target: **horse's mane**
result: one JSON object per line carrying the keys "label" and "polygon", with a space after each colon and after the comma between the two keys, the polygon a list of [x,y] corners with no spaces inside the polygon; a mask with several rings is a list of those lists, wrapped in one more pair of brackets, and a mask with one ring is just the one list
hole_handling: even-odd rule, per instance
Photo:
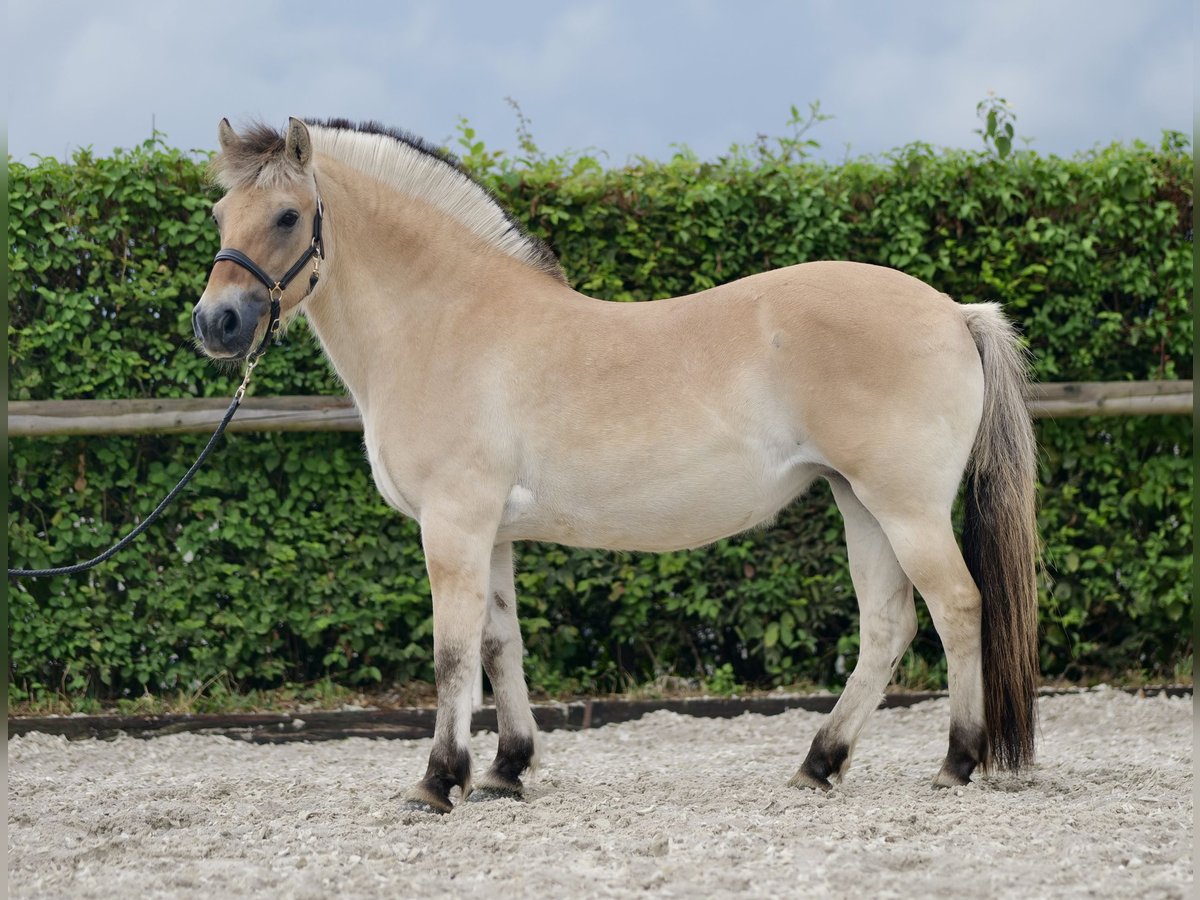
{"label": "horse's mane", "polygon": [[[306,119],[315,151],[329,155],[356,170],[439,208],[497,249],[566,284],[566,278],[554,253],[541,239],[527,232],[486,188],[467,174],[453,155],[409,133],[374,122],[353,123],[345,119]],[[226,189],[265,185],[286,176],[289,167],[283,156],[284,134],[262,123],[253,123],[241,134],[239,143],[214,157],[211,171],[216,181]]]}

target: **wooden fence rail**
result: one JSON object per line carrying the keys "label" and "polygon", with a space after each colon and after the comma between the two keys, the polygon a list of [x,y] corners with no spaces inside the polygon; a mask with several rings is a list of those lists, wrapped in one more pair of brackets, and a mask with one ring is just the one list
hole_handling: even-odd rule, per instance
{"label": "wooden fence rail", "polygon": [[[188,398],[178,399],[15,401],[8,402],[8,433],[10,437],[203,433],[214,430],[228,406],[229,398]],[[1146,415],[1191,415],[1193,411],[1193,381],[1052,383],[1032,385],[1027,400],[1032,416],[1039,418]],[[361,417],[348,396],[291,396],[287,397],[247,397],[228,431],[362,431]]]}

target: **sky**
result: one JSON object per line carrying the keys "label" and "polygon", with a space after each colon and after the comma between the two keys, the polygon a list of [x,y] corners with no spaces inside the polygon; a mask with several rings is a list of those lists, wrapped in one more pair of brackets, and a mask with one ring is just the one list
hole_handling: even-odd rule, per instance
{"label": "sky", "polygon": [[665,159],[681,144],[707,160],[761,135],[786,135],[790,108],[816,102],[832,117],[811,131],[826,159],[881,153],[913,141],[981,148],[975,105],[993,91],[1013,105],[1018,141],[1040,152],[1068,155],[1115,141],[1158,141],[1164,128],[1191,133],[1193,114],[1193,10],[1186,0],[1005,0],[1001,2],[845,0],[841,2],[696,0],[512,0],[502,3],[473,0],[201,0],[9,0],[7,37],[8,151],[26,163],[36,154],[63,158],[79,146],[101,154],[142,143],[155,127],[176,148],[215,150],[217,121],[259,119],[282,127],[288,116],[374,119],[453,147],[459,120],[465,117],[490,149],[515,149],[517,118],[508,98],[517,101],[544,153],[589,152],[616,166],[638,156]]}

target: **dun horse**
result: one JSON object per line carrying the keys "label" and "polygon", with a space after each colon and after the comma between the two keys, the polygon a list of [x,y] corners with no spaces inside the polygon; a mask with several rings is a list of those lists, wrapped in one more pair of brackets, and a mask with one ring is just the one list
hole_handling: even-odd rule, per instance
{"label": "dun horse", "polygon": [[[656,551],[696,547],[768,522],[818,478],[827,479],[845,522],[850,568],[860,610],[861,654],[845,689],[790,784],[828,790],[846,771],[857,738],[917,629],[913,586],[925,599],[947,655],[950,698],[949,748],[935,784],[964,785],[977,767],[1016,770],[1033,760],[1037,671],[1036,622],[1035,444],[1022,396],[1027,364],[1011,327],[996,304],[962,305],[900,271],[849,262],[814,262],[762,273],[687,297],[631,304],[596,301],[571,289],[549,248],[526,232],[450,158],[413,137],[377,125],[291,120],[283,134],[260,124],[240,134],[222,120],[214,176],[227,192],[213,209],[223,247],[193,316],[197,334],[210,356],[236,359],[253,353],[276,323],[304,313],[361,413],[373,478],[388,503],[419,522],[432,592],[438,709],[428,770],[407,796],[418,805],[449,812],[453,787],[476,797],[522,795],[522,775],[536,762],[538,738],[524,679],[513,575],[513,541],[534,540],[597,548]],[[498,756],[474,780],[468,744],[474,674],[481,662],[493,686],[499,726]],[[963,551],[951,527],[951,508],[965,474]],[[321,276],[287,283],[311,262]]]}

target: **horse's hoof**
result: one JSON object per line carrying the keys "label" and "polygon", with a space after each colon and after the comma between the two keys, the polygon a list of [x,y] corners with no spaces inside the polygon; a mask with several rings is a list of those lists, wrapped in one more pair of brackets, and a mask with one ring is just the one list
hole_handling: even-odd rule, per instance
{"label": "horse's hoof", "polygon": [[972,783],[970,777],[961,774],[946,766],[944,766],[935,777],[932,785],[936,788],[950,788],[966,786]]}
{"label": "horse's hoof", "polygon": [[960,787],[971,784],[971,775],[987,756],[988,749],[985,731],[979,728],[974,729],[952,725],[948,752],[943,764],[933,782],[935,787],[943,788]]}
{"label": "horse's hoof", "polygon": [[838,738],[831,736],[824,731],[819,731],[814,740],[804,761],[789,783],[790,786],[815,789],[827,792],[832,790],[831,777],[839,783],[849,766],[851,753],[851,746]]}
{"label": "horse's hoof", "polygon": [[805,789],[804,788],[828,792],[832,790],[833,786],[827,778],[819,777],[806,772],[802,767],[788,782],[788,786]]}
{"label": "horse's hoof", "polygon": [[466,802],[477,803],[482,803],[500,800],[511,800],[520,801],[524,800],[523,790],[519,787],[496,785],[481,785],[473,789],[468,797]]}
{"label": "horse's hoof", "polygon": [[424,815],[443,815],[450,812],[452,808],[442,808],[424,801],[411,799],[403,800],[403,809]]}
{"label": "horse's hoof", "polygon": [[418,784],[403,795],[403,805],[405,809],[416,812],[441,815],[451,812],[453,807],[448,798],[443,798],[431,791],[423,785]]}

